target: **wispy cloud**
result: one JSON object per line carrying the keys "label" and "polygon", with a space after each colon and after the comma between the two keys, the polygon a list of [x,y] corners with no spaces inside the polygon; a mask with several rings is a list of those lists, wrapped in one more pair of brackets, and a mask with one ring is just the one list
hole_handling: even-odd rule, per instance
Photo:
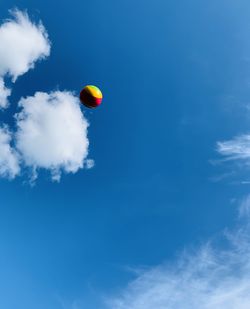
{"label": "wispy cloud", "polygon": [[217,143],[217,151],[222,155],[228,160],[244,160],[246,164],[250,164],[250,137],[249,133],[244,135],[240,135],[230,140],[226,141],[221,141]]}
{"label": "wispy cloud", "polygon": [[250,216],[250,195],[247,196],[247,197],[243,199],[239,209],[239,218],[241,219],[245,219],[249,220]]}
{"label": "wispy cloud", "polygon": [[50,53],[50,43],[48,39],[48,35],[42,23],[36,24],[31,21],[26,13],[18,10],[11,11],[12,17],[11,19],[5,21],[0,27],[0,103],[0,107],[5,108],[8,106],[8,98],[11,91],[4,86],[4,77],[10,76],[13,82],[15,82],[17,78],[25,73],[30,69],[33,68],[36,61],[47,57]]}
{"label": "wispy cloud", "polygon": [[133,281],[117,296],[113,297],[107,301],[107,308],[112,309],[201,309],[250,309],[250,236],[249,219],[250,197],[247,197],[242,204],[240,210],[241,215],[247,216],[247,221],[232,233],[227,233],[227,239],[228,243],[225,249],[217,248],[208,243],[195,252],[183,254],[175,264],[164,264],[143,272]]}

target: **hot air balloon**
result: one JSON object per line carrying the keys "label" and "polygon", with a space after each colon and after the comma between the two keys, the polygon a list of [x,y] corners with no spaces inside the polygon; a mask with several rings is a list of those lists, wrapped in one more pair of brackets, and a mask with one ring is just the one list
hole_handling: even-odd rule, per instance
{"label": "hot air balloon", "polygon": [[83,104],[87,107],[90,108],[94,108],[98,107],[101,103],[103,98],[102,93],[98,87],[92,85],[88,85],[84,87],[80,93],[80,99]]}

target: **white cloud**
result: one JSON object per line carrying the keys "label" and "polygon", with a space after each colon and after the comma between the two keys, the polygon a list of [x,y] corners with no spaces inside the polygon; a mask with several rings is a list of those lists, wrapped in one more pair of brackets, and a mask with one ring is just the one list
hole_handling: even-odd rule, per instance
{"label": "white cloud", "polygon": [[241,135],[236,137],[231,140],[220,142],[217,143],[217,150],[220,154],[224,156],[229,160],[238,160],[238,159],[247,161],[246,162],[246,163],[250,163],[250,135],[248,134],[244,134],[246,135]]}
{"label": "white cloud", "polygon": [[[88,148],[89,142],[87,136],[87,131],[88,123],[81,112],[78,98],[72,92],[64,92],[56,91],[49,93],[44,93],[38,92],[33,96],[21,99],[18,106],[22,109],[16,116],[16,126],[17,130],[14,134],[14,143],[12,141],[12,134],[4,127],[0,132],[0,176],[4,177],[13,178],[19,174],[21,168],[29,168],[31,172],[30,178],[31,182],[35,181],[38,175],[39,169],[45,169],[50,171],[52,180],[59,181],[62,172],[69,173],[74,173],[83,167],[90,168],[94,166],[94,160],[87,160]],[[36,61],[46,58],[50,53],[50,44],[47,33],[41,22],[38,24],[31,22],[27,14],[18,10],[13,10],[11,19],[5,21],[0,27],[0,108],[6,108],[8,105],[8,98],[12,91],[6,87],[4,81],[5,77],[11,77],[13,82],[20,76],[29,70],[34,67]],[[10,144],[14,144],[12,148]]]}
{"label": "white cloud", "polygon": [[85,164],[87,169],[92,169],[95,165],[95,161],[93,159],[90,159],[86,160]]}
{"label": "white cloud", "polygon": [[41,168],[46,169],[51,171],[52,179],[56,181],[60,180],[61,172],[74,173],[83,168],[88,152],[88,147],[89,143],[87,135],[88,122],[84,117],[80,109],[78,97],[74,96],[71,92],[63,92],[57,91],[49,94],[47,93],[37,92],[34,96],[21,99],[19,105],[22,109],[20,113],[16,115],[17,120],[16,147],[25,165],[33,169],[35,178],[36,171]]}
{"label": "white cloud", "polygon": [[[195,253],[187,253],[180,258],[174,265],[162,265],[140,273],[137,278],[133,281],[117,296],[107,301],[107,307],[110,309],[220,309],[224,308],[231,309],[250,309],[250,233],[249,222],[242,229],[242,227],[233,233],[227,235],[228,244],[226,249],[214,249],[209,243]],[[241,211],[249,209],[250,197],[247,197],[242,204]]]}
{"label": "white cloud", "polygon": [[4,128],[0,128],[0,176],[10,178],[8,179],[12,179],[17,175],[18,175],[20,171],[19,164],[18,156],[16,152],[11,146],[10,144],[12,139],[11,134],[5,126]]}
{"label": "white cloud", "polygon": [[8,97],[10,96],[11,92],[11,90],[5,87],[4,82],[4,81],[1,77],[0,80],[0,107],[2,108],[6,108],[8,105]]}
{"label": "white cloud", "polygon": [[4,108],[8,106],[7,98],[10,94],[10,90],[6,90],[3,84],[3,78],[7,76],[11,76],[14,83],[17,78],[25,73],[30,69],[34,67],[35,62],[46,57],[50,54],[50,44],[47,33],[42,23],[36,24],[31,22],[27,14],[18,10],[15,10],[11,12],[13,17],[13,18],[5,21],[0,27],[0,81],[0,107]]}
{"label": "white cloud", "polygon": [[10,74],[14,81],[19,76],[25,73],[34,66],[35,61],[42,59],[48,56],[50,52],[50,44],[48,40],[48,36],[44,27],[41,22],[37,25],[31,22],[27,14],[17,10],[13,10],[12,14],[14,18],[3,23],[0,28],[0,68],[0,75]]}

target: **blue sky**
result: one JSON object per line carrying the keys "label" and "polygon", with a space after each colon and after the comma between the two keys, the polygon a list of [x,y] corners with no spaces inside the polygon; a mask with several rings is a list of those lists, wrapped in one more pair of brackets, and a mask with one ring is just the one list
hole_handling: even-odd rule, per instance
{"label": "blue sky", "polygon": [[[76,95],[85,84],[94,84],[102,89],[104,97],[102,107],[92,111],[81,108],[88,123],[89,159],[96,161],[92,169],[77,168],[74,172],[62,170],[60,182],[51,180],[50,168],[38,168],[35,184],[29,182],[32,177],[29,164],[23,163],[14,179],[1,178],[0,225],[0,307],[6,309],[141,309],[184,308],[176,303],[167,303],[142,305],[140,295],[146,295],[147,284],[133,288],[138,282],[145,282],[145,276],[158,267],[160,275],[171,277],[162,264],[181,262],[180,253],[191,247],[190,257],[200,256],[204,244],[211,239],[216,239],[219,256],[228,244],[221,234],[225,230],[245,229],[246,223],[238,222],[238,209],[248,208],[250,141],[242,135],[249,133],[250,57],[250,4],[246,1],[175,1],[158,0],[92,1],[3,1],[0,5],[1,25],[10,17],[9,9],[27,10],[30,20],[35,23],[41,20],[49,36],[51,51],[43,60],[35,62],[34,68],[21,75],[13,84],[9,75],[4,75],[6,87],[12,87],[9,106],[1,111],[1,127],[7,123],[11,132],[19,132],[18,125],[13,115],[28,107],[18,104],[22,97],[33,97],[36,92],[73,91]],[[234,277],[235,269],[229,267],[227,274],[218,273],[218,281]],[[14,139],[12,146],[17,143],[17,151],[26,158],[23,150]],[[248,308],[250,302],[248,298],[241,308]],[[234,308],[240,308],[238,303],[232,301]],[[199,304],[192,308],[206,308]],[[121,302],[113,304],[115,298]],[[145,269],[142,275],[138,270]]]}

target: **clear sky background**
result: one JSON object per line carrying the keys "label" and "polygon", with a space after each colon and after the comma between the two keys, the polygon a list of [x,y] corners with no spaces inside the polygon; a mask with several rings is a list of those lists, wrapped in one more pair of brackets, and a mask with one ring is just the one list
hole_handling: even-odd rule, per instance
{"label": "clear sky background", "polygon": [[[250,1],[214,0],[209,1],[197,0],[136,0],[91,0],[53,1],[3,0],[0,4],[0,17],[2,22],[9,17],[8,9],[16,7],[21,10],[27,9],[32,22],[42,20],[52,44],[50,58],[36,64],[35,68],[19,78],[13,87],[10,108],[1,113],[0,120],[14,127],[13,114],[18,111],[17,102],[23,97],[32,95],[37,91],[49,92],[56,89],[79,92],[85,84],[94,84],[102,89],[104,97],[102,107],[92,111],[81,108],[89,122],[89,157],[95,161],[95,168],[81,170],[74,174],[63,174],[60,183],[51,181],[49,173],[41,171],[34,187],[29,186],[26,175],[10,180],[0,179],[0,309],[102,309],[108,307],[107,300],[117,298],[136,277],[135,269],[151,269],[167,262],[175,262],[182,251],[191,246],[194,250],[209,239],[218,237],[225,228],[233,229],[236,224],[240,201],[248,194],[250,178],[246,160],[224,161],[216,149],[219,141],[231,140],[235,136],[248,133],[250,113]],[[140,304],[112,306],[115,309],[141,309]],[[176,306],[156,306],[151,309],[184,308]]]}

